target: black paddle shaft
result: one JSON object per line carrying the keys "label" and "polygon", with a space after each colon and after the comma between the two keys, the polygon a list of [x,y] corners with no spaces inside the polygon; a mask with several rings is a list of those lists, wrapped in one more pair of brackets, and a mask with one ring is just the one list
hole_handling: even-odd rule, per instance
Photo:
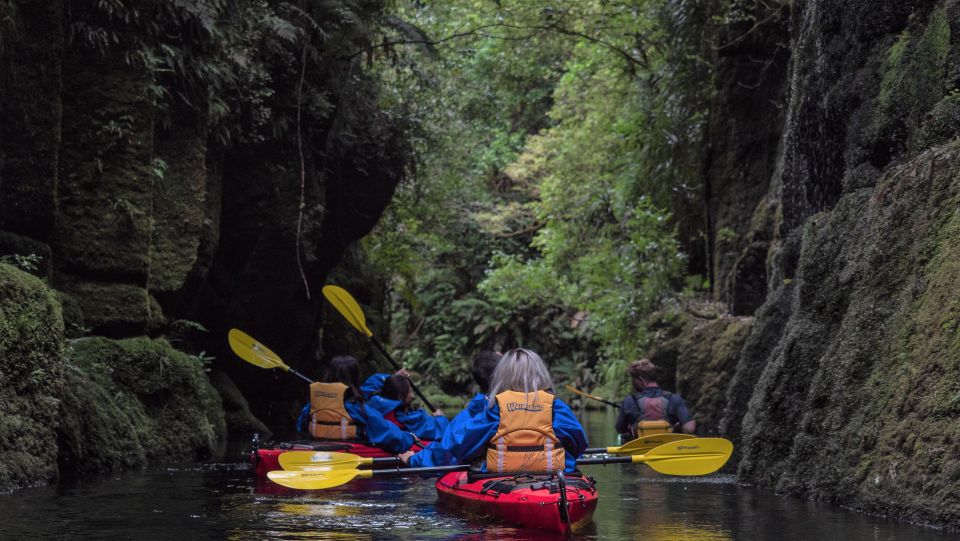
{"label": "black paddle shaft", "polygon": [[[437,473],[443,473],[455,471],[465,471],[472,467],[468,464],[430,467],[412,468],[404,468],[400,467],[388,469],[379,469],[373,470],[373,475],[378,476],[385,475],[413,475]],[[633,457],[629,456],[621,457],[603,457],[583,459],[577,459],[577,466],[597,465],[631,463]],[[549,474],[544,471],[544,475]]]}
{"label": "black paddle shaft", "polygon": [[[400,365],[390,355],[379,341],[374,336],[370,336],[369,338],[373,344],[388,361],[393,365],[394,369],[399,370],[401,369]],[[412,381],[410,382],[413,389],[416,394],[424,403],[431,412],[433,412],[437,410],[433,405]]]}
{"label": "black paddle shaft", "polygon": [[471,466],[468,464],[462,464],[460,465],[454,465],[430,467],[411,468],[401,467],[394,469],[379,469],[373,470],[373,475],[378,476],[403,475],[413,475],[437,473],[444,473],[456,471],[464,471],[469,470]]}
{"label": "black paddle shaft", "polygon": [[609,457],[605,456],[596,458],[578,459],[577,462],[577,466],[594,465],[616,464],[627,463],[632,463],[632,456],[625,456]]}
{"label": "black paddle shaft", "polygon": [[315,382],[314,381],[300,372],[292,368],[288,367],[288,371],[293,374],[297,376],[311,384]]}

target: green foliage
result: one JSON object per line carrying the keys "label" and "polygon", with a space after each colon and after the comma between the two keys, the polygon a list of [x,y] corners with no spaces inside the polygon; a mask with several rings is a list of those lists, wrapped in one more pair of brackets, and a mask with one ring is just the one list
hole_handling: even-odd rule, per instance
{"label": "green foliage", "polygon": [[539,350],[561,381],[579,380],[588,387],[602,380],[616,387],[624,365],[648,345],[644,319],[680,280],[685,261],[676,238],[670,207],[685,211],[697,205],[698,188],[690,185],[700,166],[698,150],[703,121],[705,63],[698,59],[697,25],[704,19],[703,9],[690,2],[648,2],[561,1],[549,4],[515,1],[460,0],[405,8],[397,14],[431,37],[429,55],[396,46],[407,40],[422,46],[423,36],[393,34],[387,62],[378,67],[384,107],[410,121],[417,160],[413,181],[401,186],[387,215],[363,247],[391,285],[393,343],[407,364],[432,375],[446,392],[461,392],[469,382],[469,358],[480,349],[524,346]]}
{"label": "green foliage", "polygon": [[[300,113],[305,120],[326,120],[334,109],[335,94],[354,87],[349,84],[326,85],[328,74],[355,65],[358,51],[370,50],[386,22],[382,1],[332,0],[302,3],[256,0],[100,0],[70,2],[69,39],[72,45],[88,50],[106,62],[120,62],[151,77],[149,88],[157,109],[157,119],[161,128],[170,129],[177,112],[185,109],[203,114],[219,142],[261,142],[291,135]],[[125,127],[116,123],[104,127],[121,137]],[[308,84],[298,85],[302,75]]]}
{"label": "green foliage", "polygon": [[27,272],[36,273],[39,269],[43,258],[35,254],[12,254],[0,256],[0,263],[6,263]]}

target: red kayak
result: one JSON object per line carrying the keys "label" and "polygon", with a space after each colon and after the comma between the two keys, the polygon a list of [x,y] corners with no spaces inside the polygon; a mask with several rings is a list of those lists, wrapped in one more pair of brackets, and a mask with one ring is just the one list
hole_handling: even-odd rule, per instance
{"label": "red kayak", "polygon": [[[364,457],[379,458],[396,456],[380,448],[364,442],[342,441],[318,441],[314,440],[275,444],[260,448],[256,447],[251,452],[251,458],[257,477],[266,478],[268,472],[282,469],[279,463],[279,455],[287,451],[295,451],[306,450],[349,453]],[[411,450],[417,451],[423,448],[415,443]],[[429,442],[422,442],[424,446]]]}
{"label": "red kayak", "polygon": [[[526,528],[544,530],[567,534],[575,531],[590,523],[597,505],[598,493],[593,479],[574,474],[568,474],[559,479],[555,476],[534,476],[530,475],[500,476],[467,472],[452,472],[446,474],[436,482],[439,501],[453,509],[460,510],[485,518],[492,518],[504,523]],[[562,494],[566,495],[567,517],[563,516],[561,503]]]}

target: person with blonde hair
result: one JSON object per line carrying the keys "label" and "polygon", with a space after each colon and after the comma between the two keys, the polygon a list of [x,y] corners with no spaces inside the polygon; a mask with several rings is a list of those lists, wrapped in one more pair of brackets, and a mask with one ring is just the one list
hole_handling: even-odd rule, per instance
{"label": "person with blonde hair", "polygon": [[631,376],[634,392],[627,396],[621,405],[615,427],[625,441],[647,435],[668,432],[679,431],[689,434],[694,434],[697,424],[689,412],[683,399],[680,395],[663,390],[658,385],[656,379],[657,367],[648,359],[639,359],[630,364],[626,372]]}
{"label": "person with blonde hair", "polygon": [[[511,350],[502,356],[491,377],[488,405],[484,412],[470,418],[461,431],[453,436],[449,451],[456,463],[464,464],[482,458],[481,471],[501,473],[536,473],[564,471],[573,472],[576,468],[576,460],[587,447],[586,434],[568,405],[554,395],[553,381],[544,362],[537,353],[523,348]],[[408,461],[411,454],[403,454],[401,458]]]}

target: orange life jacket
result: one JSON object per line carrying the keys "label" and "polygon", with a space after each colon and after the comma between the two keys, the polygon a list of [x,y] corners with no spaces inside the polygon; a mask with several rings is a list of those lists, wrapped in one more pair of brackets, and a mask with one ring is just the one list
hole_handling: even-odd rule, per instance
{"label": "orange life jacket", "polygon": [[486,457],[487,471],[500,473],[507,472],[554,472],[565,468],[565,451],[555,434],[552,425],[554,396],[544,391],[538,391],[531,393],[505,391],[495,396],[501,413],[497,432],[489,443]]}
{"label": "orange life jacket", "polygon": [[673,431],[672,425],[667,420],[667,408],[669,404],[670,393],[663,391],[661,395],[656,397],[642,397],[638,400],[635,394],[633,396],[641,413],[641,417],[634,426],[634,436],[639,437],[656,434],[668,433]]}
{"label": "orange life jacket", "polygon": [[357,435],[357,426],[344,407],[345,396],[348,386],[341,383],[325,383],[315,382],[310,385],[311,415],[309,431],[314,438],[323,439],[342,440],[355,439]]}

